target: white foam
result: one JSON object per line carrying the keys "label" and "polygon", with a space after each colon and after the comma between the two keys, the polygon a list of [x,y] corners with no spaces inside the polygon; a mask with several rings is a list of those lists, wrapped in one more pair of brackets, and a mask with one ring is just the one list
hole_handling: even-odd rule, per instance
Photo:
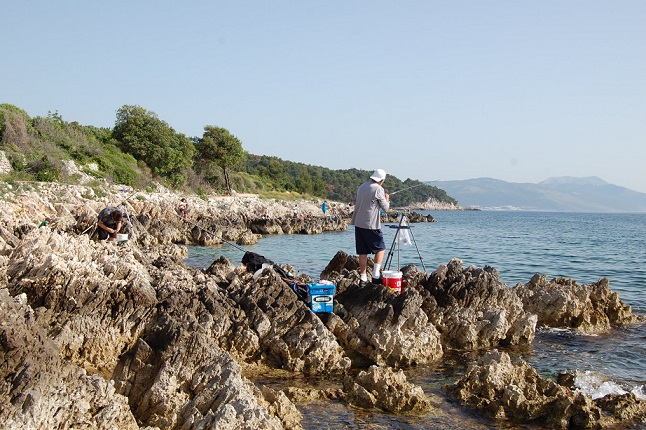
{"label": "white foam", "polygon": [[634,387],[631,391],[638,399],[642,400],[646,400],[646,393],[644,385],[639,385],[641,386]]}
{"label": "white foam", "polygon": [[546,333],[557,334],[566,333],[570,335],[585,337],[598,337],[599,335],[595,333],[586,333],[577,331],[569,328],[549,327],[541,327],[537,331]]}
{"label": "white foam", "polygon": [[550,327],[542,327],[544,328],[539,328],[539,331],[544,332],[551,333],[555,333],[572,332],[572,330],[564,328]]}
{"label": "white foam", "polygon": [[628,393],[619,384],[606,378],[601,374],[589,371],[577,372],[575,379],[575,386],[577,390],[592,397],[592,399],[598,399],[610,394],[624,395]]}

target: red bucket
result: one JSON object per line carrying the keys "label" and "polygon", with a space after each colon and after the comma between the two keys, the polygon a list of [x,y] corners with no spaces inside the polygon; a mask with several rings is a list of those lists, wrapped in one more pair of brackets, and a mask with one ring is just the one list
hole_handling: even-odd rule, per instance
{"label": "red bucket", "polygon": [[383,285],[389,288],[397,294],[401,294],[402,278],[403,274],[399,271],[382,271]]}

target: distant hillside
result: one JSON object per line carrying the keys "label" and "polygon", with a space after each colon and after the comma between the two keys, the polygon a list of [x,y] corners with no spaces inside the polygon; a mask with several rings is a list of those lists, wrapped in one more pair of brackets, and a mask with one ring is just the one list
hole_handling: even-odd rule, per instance
{"label": "distant hillside", "polygon": [[537,184],[531,183],[513,183],[490,178],[481,178],[451,181],[432,181],[433,185],[444,190],[451,196],[457,200],[459,205],[489,209],[530,210],[541,211],[621,212],[646,212],[646,194],[608,183],[597,177],[576,178],[572,177],[554,177]]}

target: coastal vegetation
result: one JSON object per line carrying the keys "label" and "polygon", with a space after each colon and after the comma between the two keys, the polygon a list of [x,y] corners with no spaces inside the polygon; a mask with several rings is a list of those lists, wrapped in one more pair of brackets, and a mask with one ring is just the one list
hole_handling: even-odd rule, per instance
{"label": "coastal vegetation", "polygon": [[[295,193],[303,196],[346,202],[352,201],[357,187],[366,180],[371,171],[352,169],[337,170],[284,160],[277,157],[251,154],[244,150],[243,144],[232,132],[220,126],[206,125],[202,137],[189,137],[177,131],[155,113],[140,106],[126,105],[117,110],[113,129],[64,120],[57,111],[48,113],[46,117],[31,117],[23,110],[11,104],[0,104],[0,147],[11,164],[11,172],[2,175],[4,181],[36,181],[78,184],[83,173],[97,180],[143,189],[159,183],[182,192],[189,192],[197,195],[245,193],[254,193],[262,196],[291,195]],[[431,200],[448,204],[458,204],[445,191],[411,178],[402,180],[390,174],[386,185],[391,192],[405,190],[393,196],[393,205],[404,206]],[[79,170],[68,168],[70,160]]]}

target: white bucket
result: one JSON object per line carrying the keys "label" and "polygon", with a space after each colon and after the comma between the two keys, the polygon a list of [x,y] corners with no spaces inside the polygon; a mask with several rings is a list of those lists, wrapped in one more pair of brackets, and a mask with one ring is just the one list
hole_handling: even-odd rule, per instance
{"label": "white bucket", "polygon": [[119,232],[116,236],[117,243],[118,242],[127,242],[128,240],[128,234],[119,234]]}
{"label": "white bucket", "polygon": [[399,271],[382,271],[383,285],[389,288],[397,294],[401,294],[401,289],[403,273]]}

